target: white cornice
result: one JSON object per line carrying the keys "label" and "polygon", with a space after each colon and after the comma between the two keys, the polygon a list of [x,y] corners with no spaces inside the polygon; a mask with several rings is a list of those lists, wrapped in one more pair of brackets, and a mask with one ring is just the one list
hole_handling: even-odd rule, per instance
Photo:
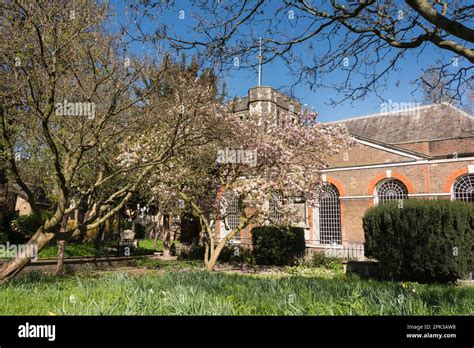
{"label": "white cornice", "polygon": [[360,166],[346,167],[330,168],[322,169],[321,171],[322,173],[343,171],[354,170],[360,170],[378,168],[397,167],[404,166],[421,165],[425,164],[448,163],[468,161],[474,161],[474,157],[465,157],[463,158],[440,159],[430,160],[425,160],[406,162],[391,163],[379,164]]}
{"label": "white cornice", "polygon": [[[409,192],[408,197],[422,197],[441,196],[449,196],[452,194],[450,193],[441,193],[437,192],[439,193],[410,193]],[[374,195],[353,195],[351,196],[340,196],[339,198],[343,200],[356,199],[360,199],[365,200],[370,199],[370,200],[374,198]]]}

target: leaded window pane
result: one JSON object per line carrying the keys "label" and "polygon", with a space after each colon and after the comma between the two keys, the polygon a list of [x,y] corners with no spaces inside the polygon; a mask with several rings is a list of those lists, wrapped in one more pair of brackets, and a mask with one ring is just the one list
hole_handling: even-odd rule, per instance
{"label": "leaded window pane", "polygon": [[394,200],[400,201],[408,198],[408,194],[406,186],[400,181],[395,179],[390,179],[382,182],[377,186],[376,191],[377,199],[377,203],[383,204],[383,203]]}
{"label": "leaded window pane", "polygon": [[[225,224],[227,227],[227,233],[233,231],[239,226],[240,222],[239,199],[235,194],[231,193],[225,193],[226,204],[225,215]],[[234,236],[234,239],[240,239],[240,233]]]}
{"label": "leaded window pane", "polygon": [[453,196],[454,200],[457,200],[474,203],[474,174],[467,174],[457,179],[453,186]]}
{"label": "leaded window pane", "polygon": [[277,193],[273,193],[268,203],[269,205],[269,215],[272,222],[278,222],[282,220],[283,218],[282,211],[281,213],[281,208],[283,203],[283,199],[282,195]]}
{"label": "leaded window pane", "polygon": [[321,195],[319,210],[319,238],[318,242],[321,244],[341,244],[341,235],[340,212],[340,202],[338,189],[332,185],[328,184],[323,187],[323,191]]}

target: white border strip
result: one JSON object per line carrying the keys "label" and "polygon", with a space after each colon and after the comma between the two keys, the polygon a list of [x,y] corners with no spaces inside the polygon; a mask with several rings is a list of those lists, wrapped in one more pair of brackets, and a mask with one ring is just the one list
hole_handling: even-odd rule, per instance
{"label": "white border strip", "polygon": [[338,198],[343,199],[372,199],[375,197],[371,195],[370,196],[368,195],[362,195],[358,196],[355,195],[351,196],[341,196]]}
{"label": "white border strip", "polygon": [[[450,193],[410,193],[409,192],[408,197],[425,197],[444,196],[449,196],[452,194]],[[362,195],[356,196],[358,195],[355,195],[351,196],[341,196],[338,198],[343,199],[372,199],[375,197],[372,195]]]}
{"label": "white border strip", "polygon": [[328,249],[343,249],[344,247],[343,245],[339,244],[334,245],[330,244],[321,244],[309,243],[307,240],[306,243],[306,247],[309,248]]}
{"label": "white border strip", "polygon": [[396,154],[401,156],[410,158],[418,160],[422,160],[425,158],[418,156],[402,151],[400,151],[393,149],[367,141],[355,138],[357,143],[358,142],[367,146],[382,150],[388,152]]}
{"label": "white border strip", "polygon": [[346,167],[332,168],[322,169],[321,171],[322,173],[331,172],[345,171],[350,170],[359,170],[377,168],[395,167],[406,166],[427,164],[444,163],[460,162],[469,161],[473,161],[474,157],[470,156],[472,157],[468,157],[453,159],[455,158],[449,159],[427,160],[422,160],[414,162],[387,163],[383,164],[370,165],[362,166]]}
{"label": "white border strip", "polygon": [[426,197],[433,196],[451,196],[451,193],[412,193],[408,193],[408,197],[423,197],[428,196]]}

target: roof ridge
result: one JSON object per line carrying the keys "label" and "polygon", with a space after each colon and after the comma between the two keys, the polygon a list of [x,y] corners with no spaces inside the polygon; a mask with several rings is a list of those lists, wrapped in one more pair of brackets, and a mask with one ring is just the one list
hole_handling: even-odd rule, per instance
{"label": "roof ridge", "polygon": [[469,114],[469,113],[455,105],[447,102],[442,102],[441,104],[448,106],[456,110],[462,114],[470,118],[474,118],[474,115]]}
{"label": "roof ridge", "polygon": [[434,103],[422,105],[412,108],[405,109],[397,111],[386,112],[366,115],[361,116],[357,116],[350,118],[340,120],[325,122],[320,123],[327,124],[338,123],[343,122],[363,119],[375,117],[379,117],[397,114],[402,114],[407,112],[411,112],[414,110],[422,110],[434,107],[438,107],[442,105],[451,107],[463,113],[472,118],[473,116],[461,109],[453,105],[446,102],[440,103]]}

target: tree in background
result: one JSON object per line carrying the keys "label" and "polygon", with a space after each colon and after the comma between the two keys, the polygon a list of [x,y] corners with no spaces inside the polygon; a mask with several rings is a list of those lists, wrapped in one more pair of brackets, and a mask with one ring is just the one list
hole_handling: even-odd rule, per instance
{"label": "tree in background", "polygon": [[[215,77],[212,69],[205,69],[199,72],[196,62],[192,60],[188,65],[184,58],[179,62],[175,62],[167,54],[159,68],[161,78],[156,91],[149,97],[148,101],[152,109],[151,114],[160,114],[170,115],[157,122],[151,122],[143,132],[137,134],[120,145],[123,149],[122,154],[119,158],[123,167],[135,166],[153,156],[163,148],[168,146],[173,148],[173,158],[186,158],[191,161],[189,154],[194,153],[195,149],[205,149],[210,148],[217,137],[222,136],[222,129],[225,125],[222,106],[224,89],[219,91],[217,78]],[[169,227],[171,216],[180,214],[180,199],[174,191],[168,190],[155,190],[154,187],[161,185],[161,180],[175,180],[176,166],[178,162],[171,159],[163,165],[159,171],[152,172],[146,179],[145,190],[150,189],[158,205],[160,214],[163,218],[163,256],[170,256],[170,231]],[[189,166],[199,166],[194,162],[188,162]]]}

